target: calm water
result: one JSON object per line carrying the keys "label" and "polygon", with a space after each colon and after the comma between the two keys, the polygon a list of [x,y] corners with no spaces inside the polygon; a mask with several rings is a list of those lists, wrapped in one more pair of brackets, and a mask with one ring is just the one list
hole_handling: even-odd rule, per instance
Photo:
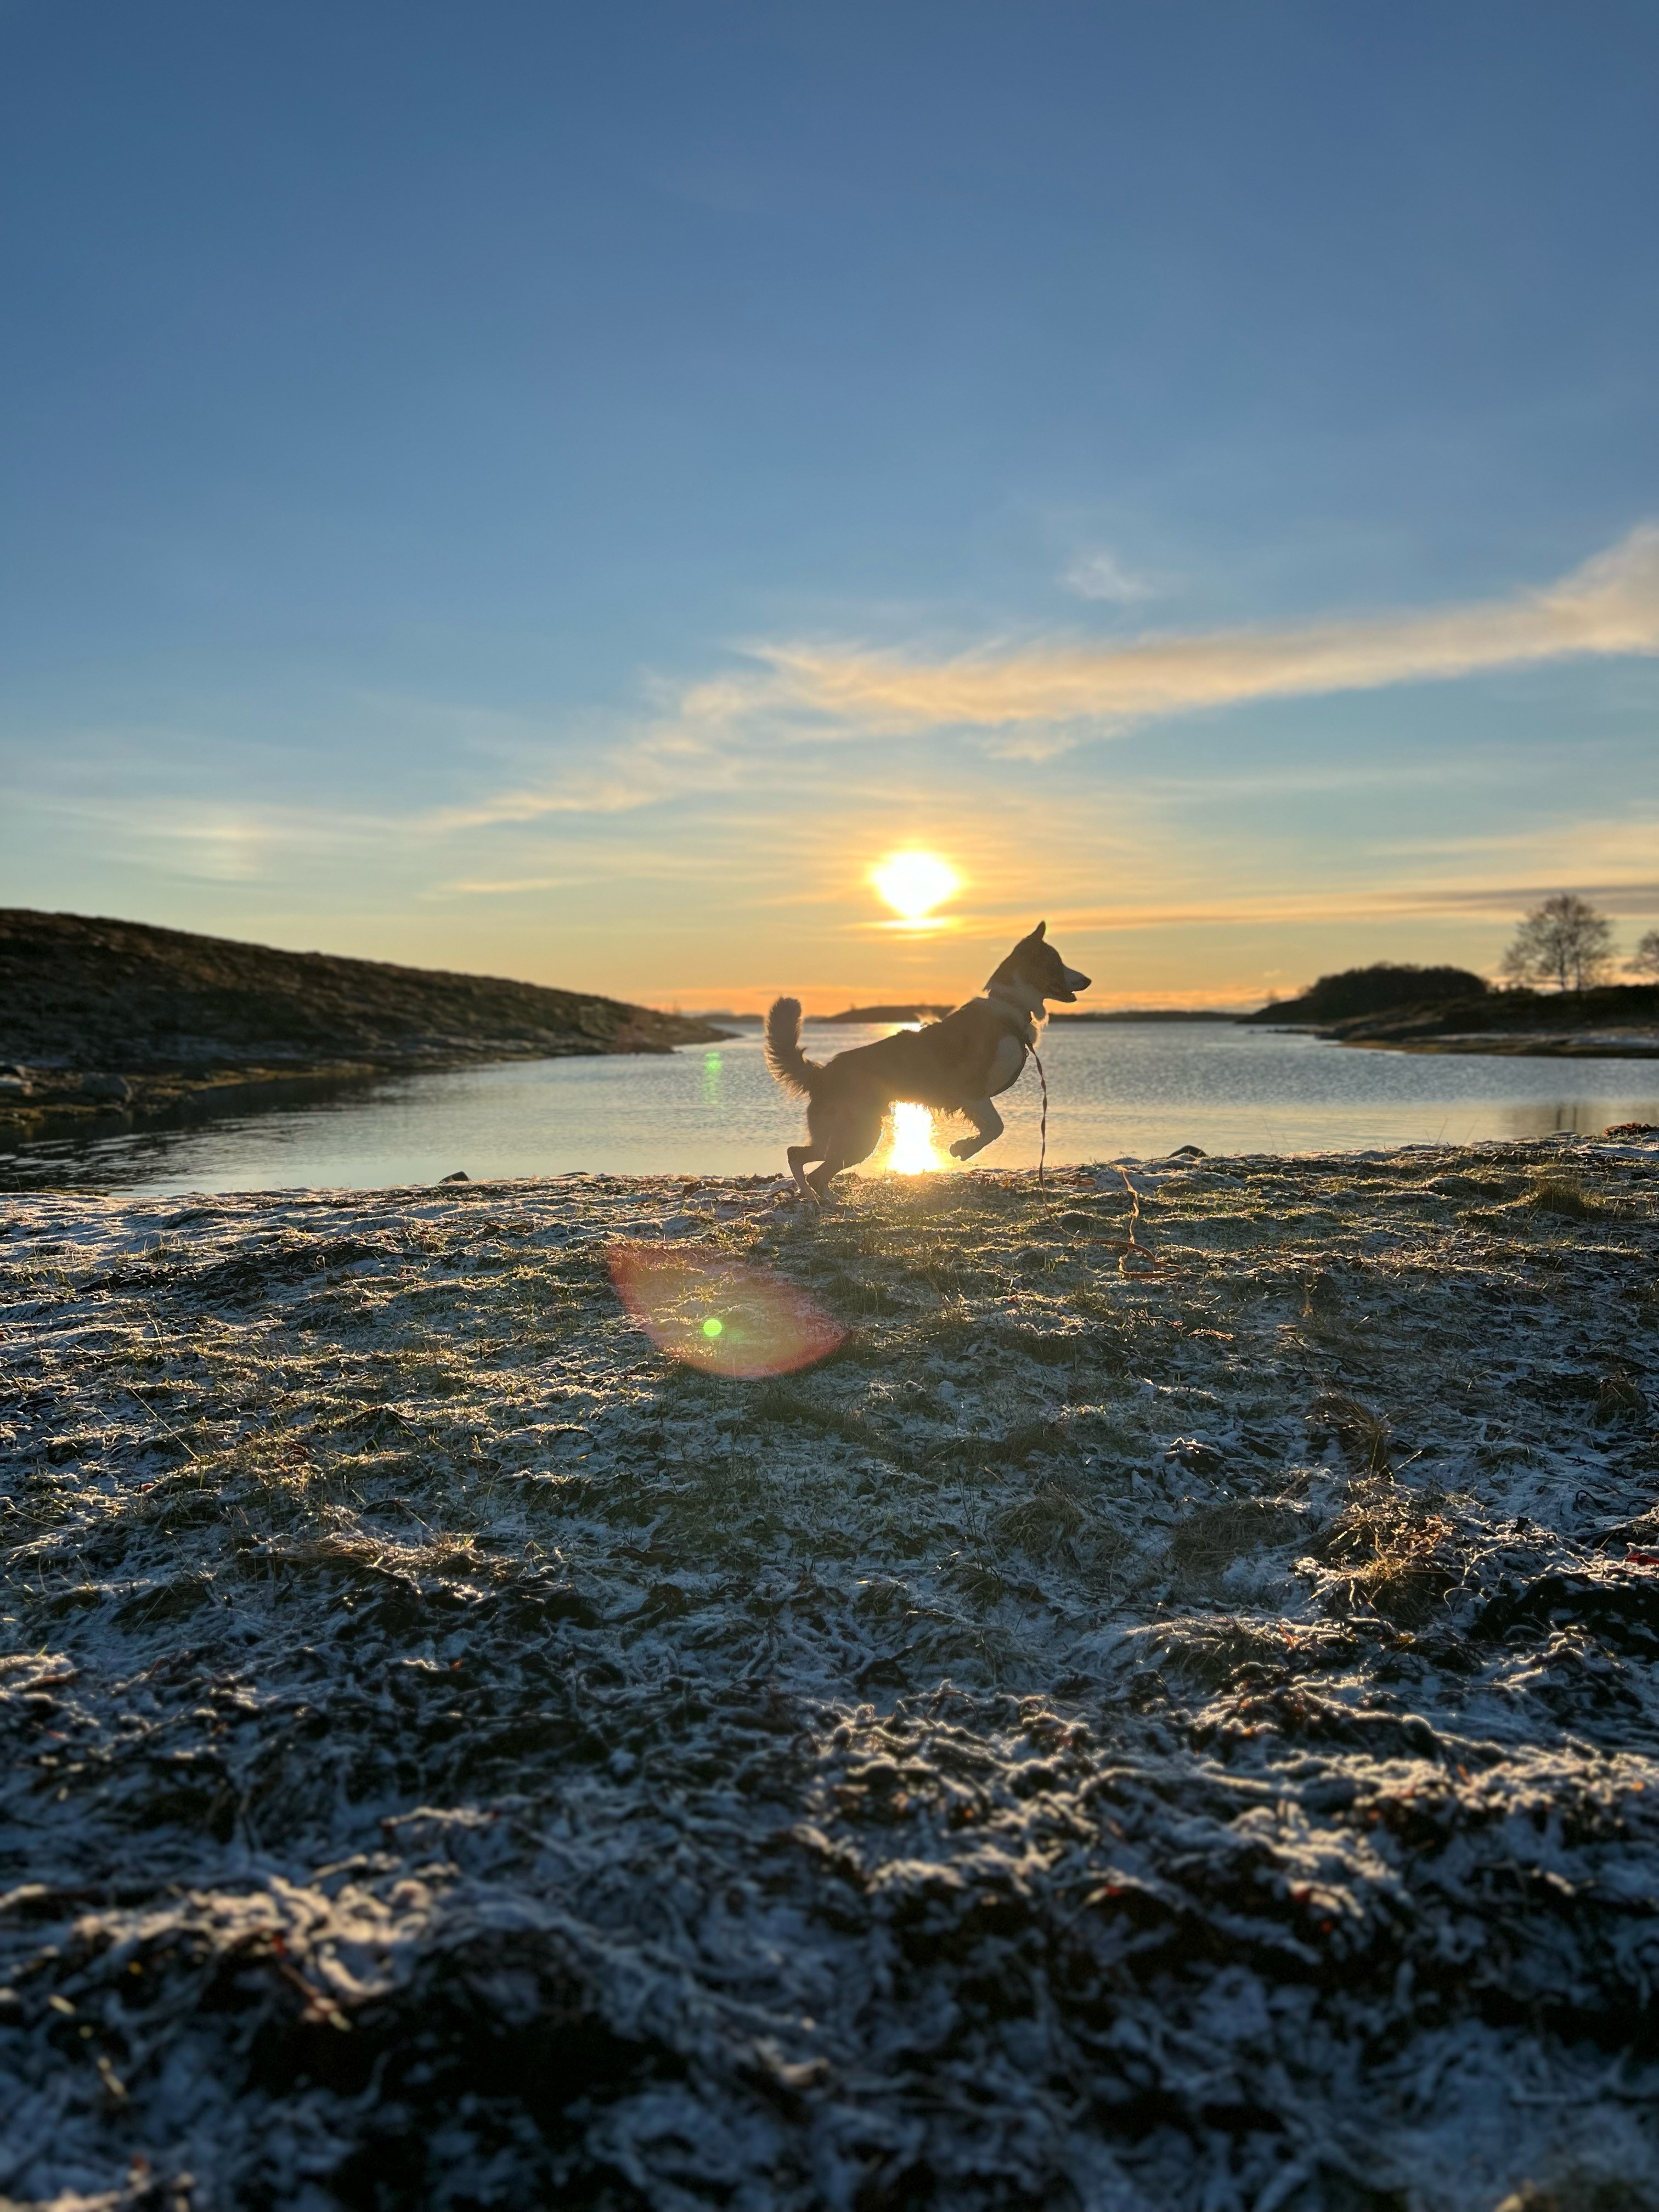
{"label": "calm water", "polygon": [[[319,1104],[192,1126],[0,1149],[0,1185],[14,1188],[70,1183],[157,1193],[322,1187],[368,1188],[430,1182],[460,1168],[475,1179],[574,1172],[783,1173],[783,1148],[802,1132],[800,1106],[779,1094],[764,1071],[757,1028],[727,1043],[665,1055],[514,1063],[401,1079]],[[1050,1031],[1043,1053],[1050,1091],[1048,1157],[1052,1163],[1164,1154],[1187,1142],[1212,1152],[1282,1152],[1595,1131],[1616,1120],[1659,1121],[1659,1061],[1419,1055],[1342,1048],[1311,1038],[1207,1023],[1068,1026]],[[1036,1164],[1040,1102],[1036,1072],[999,1102],[1008,1131],[980,1164],[1006,1168]],[[902,1127],[864,1170],[955,1165],[930,1145],[924,1119]],[[817,1058],[885,1031],[813,1025],[807,1048]]]}

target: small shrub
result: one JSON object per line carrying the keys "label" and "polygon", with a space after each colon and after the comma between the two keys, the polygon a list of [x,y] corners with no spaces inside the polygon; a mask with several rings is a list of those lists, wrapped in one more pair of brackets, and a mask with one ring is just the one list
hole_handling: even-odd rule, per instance
{"label": "small shrub", "polygon": [[1267,1500],[1231,1499],[1202,1509],[1176,1526],[1171,1536],[1167,1556],[1170,1567],[1183,1579],[1203,1586],[1214,1583],[1236,1559],[1266,1545],[1288,1541],[1303,1526],[1299,1516],[1291,1509]]}
{"label": "small shrub", "polygon": [[1085,1514],[1077,1499],[1061,1484],[1043,1481],[1028,1499],[1006,1510],[997,1518],[996,1528],[1000,1535],[1036,1558],[1045,1558],[1063,1539],[1074,1535],[1084,1524]]}
{"label": "small shrub", "polygon": [[1234,1618],[1207,1619],[1200,1615],[1188,1618],[1159,1637],[1160,1656],[1169,1671],[1210,1687],[1219,1687],[1232,1680],[1241,1668],[1272,1669],[1284,1667],[1286,1647],[1283,1632],[1261,1628]]}
{"label": "small shrub", "polygon": [[1590,1219],[1599,1218],[1604,1210],[1599,1201],[1584,1191],[1577,1179],[1567,1176],[1546,1172],[1535,1176],[1525,1202],[1528,1212],[1569,1219]]}
{"label": "small shrub", "polygon": [[1547,2189],[1528,2182],[1496,2207],[1496,2212],[1655,2212],[1655,2199],[1622,2179],[1568,2174]]}
{"label": "small shrub", "polygon": [[1453,1523],[1423,1500],[1400,1490],[1389,1475],[1376,1475],[1357,1483],[1344,1511],[1314,1553],[1327,1563],[1349,1571],[1345,1577],[1346,1605],[1367,1604],[1399,1626],[1413,1629],[1425,1622],[1459,1578],[1441,1553],[1441,1546],[1454,1535]]}
{"label": "small shrub", "polygon": [[1621,1369],[1614,1368],[1601,1379],[1595,1401],[1595,1419],[1599,1425],[1610,1425],[1622,1420],[1643,1419],[1648,1410],[1645,1396],[1639,1386]]}
{"label": "small shrub", "polygon": [[1070,1441],[1069,1432],[1062,1423],[1040,1418],[1015,1425],[1000,1437],[986,1439],[984,1449],[988,1464],[1006,1463],[1021,1466],[1038,1453],[1053,1455],[1063,1451]]}
{"label": "small shrub", "polygon": [[1386,1418],[1351,1397],[1340,1393],[1324,1393],[1316,1400],[1306,1418],[1310,1432],[1334,1437],[1350,1464],[1368,1474],[1386,1474],[1389,1469],[1389,1441],[1391,1427]]}

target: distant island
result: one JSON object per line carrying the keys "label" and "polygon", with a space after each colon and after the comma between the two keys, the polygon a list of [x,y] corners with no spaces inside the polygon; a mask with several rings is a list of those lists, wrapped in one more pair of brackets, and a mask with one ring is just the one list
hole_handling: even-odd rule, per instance
{"label": "distant island", "polygon": [[727,1033],[708,1024],[598,996],[516,981],[313,953],[297,953],[123,921],[0,908],[0,1115],[28,1120],[45,1115],[82,1117],[117,1109],[146,1115],[196,1106],[252,1105],[296,1096],[296,1088],[485,1060],[668,1051],[681,1044],[718,1041]]}
{"label": "distant island", "polygon": [[831,1015],[805,1017],[807,1022],[829,1024],[860,1024],[904,1023],[939,1018],[952,1010],[949,1004],[905,1003],[850,1008]]}
{"label": "distant island", "polygon": [[[1051,1022],[1114,1023],[1165,1022],[1232,1022],[1242,1018],[1236,1012],[1212,1010],[1126,1008],[1113,1010],[1050,1010]],[[808,1016],[807,1021],[828,1024],[860,1024],[922,1021],[940,1018],[953,1009],[948,1005],[913,1003],[850,1008],[829,1016]]]}
{"label": "distant island", "polygon": [[1322,977],[1296,999],[1273,1003],[1239,1019],[1246,1024],[1311,1030],[1323,1038],[1352,1046],[1426,1052],[1573,1057],[1659,1058],[1659,984],[1607,985],[1582,990],[1546,991],[1514,988],[1494,989],[1476,974],[1452,967],[1418,968],[1405,964],[1376,963]]}
{"label": "distant island", "polygon": [[1210,1009],[1165,1008],[1122,1008],[1109,1010],[1051,1010],[1048,1018],[1051,1023],[1123,1024],[1206,1022],[1231,1023],[1242,1018],[1236,1012]]}

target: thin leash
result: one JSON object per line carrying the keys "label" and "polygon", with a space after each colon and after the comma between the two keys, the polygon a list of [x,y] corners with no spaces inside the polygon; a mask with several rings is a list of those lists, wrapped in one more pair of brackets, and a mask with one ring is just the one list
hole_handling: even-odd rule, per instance
{"label": "thin leash", "polygon": [[1040,1129],[1040,1154],[1038,1180],[1040,1187],[1044,1183],[1046,1162],[1046,1134],[1048,1103],[1045,1073],[1039,1055],[1034,1047],[1026,1047],[1030,1057],[1036,1066],[1039,1075],[1042,1092],[1042,1103]]}

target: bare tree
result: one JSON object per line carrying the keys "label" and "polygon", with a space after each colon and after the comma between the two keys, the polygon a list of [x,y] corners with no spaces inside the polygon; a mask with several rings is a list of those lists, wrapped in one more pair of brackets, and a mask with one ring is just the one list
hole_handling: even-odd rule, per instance
{"label": "bare tree", "polygon": [[1635,975],[1659,979],[1659,929],[1652,929],[1644,933],[1638,942],[1632,957],[1626,964],[1628,972]]}
{"label": "bare tree", "polygon": [[1565,892],[1549,898],[1526,917],[1502,961],[1502,973],[1515,983],[1553,982],[1559,990],[1589,988],[1603,979],[1612,961],[1612,930],[1610,923],[1583,899]]}

